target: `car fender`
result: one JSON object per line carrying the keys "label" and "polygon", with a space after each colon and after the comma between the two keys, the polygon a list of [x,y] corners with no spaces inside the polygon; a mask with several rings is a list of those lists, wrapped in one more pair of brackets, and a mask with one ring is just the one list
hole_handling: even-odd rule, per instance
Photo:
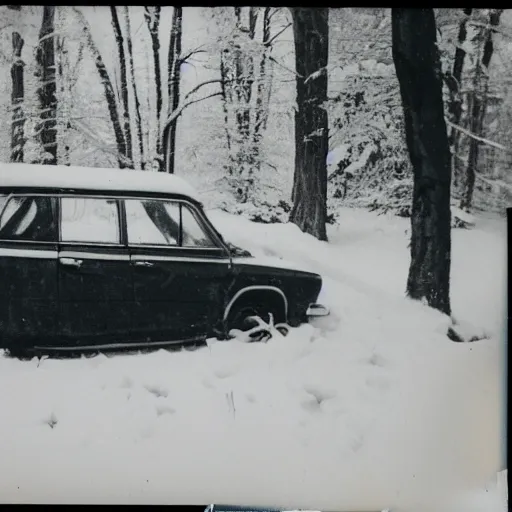
{"label": "car fender", "polygon": [[288,300],[284,292],[279,288],[274,286],[266,285],[253,285],[242,288],[235,293],[228,303],[224,311],[223,318],[224,323],[227,319],[231,310],[238,300],[245,294],[252,291],[267,291],[271,292],[276,293],[283,299],[285,310],[285,316],[288,317]]}

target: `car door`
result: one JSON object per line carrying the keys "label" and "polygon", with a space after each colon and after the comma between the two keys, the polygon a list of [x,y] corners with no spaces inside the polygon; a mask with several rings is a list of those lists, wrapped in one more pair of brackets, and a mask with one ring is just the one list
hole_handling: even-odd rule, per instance
{"label": "car door", "polygon": [[177,341],[203,336],[211,332],[212,327],[219,317],[223,304],[223,293],[231,277],[230,263],[227,252],[204,227],[194,206],[182,201],[158,199],[126,199],[124,203],[126,216],[127,234],[131,262],[134,302],[133,329],[138,338],[147,341]]}
{"label": "car door", "polygon": [[17,343],[30,345],[50,343],[55,334],[58,304],[57,269],[57,228],[56,199],[45,195],[16,194],[0,197],[0,343],[9,345],[15,348]]}
{"label": "car door", "polygon": [[131,326],[132,289],[129,256],[124,240],[118,199],[113,198],[82,196],[62,196],[60,200],[60,235],[58,269],[58,280],[60,300],[59,323],[59,333],[65,342],[75,345],[85,345],[122,344],[129,341]]}

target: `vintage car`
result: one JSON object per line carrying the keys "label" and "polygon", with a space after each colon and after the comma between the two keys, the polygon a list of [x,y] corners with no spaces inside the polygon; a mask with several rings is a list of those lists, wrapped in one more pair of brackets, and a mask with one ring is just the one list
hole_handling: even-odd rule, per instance
{"label": "vintage car", "polygon": [[38,353],[156,347],[197,342],[211,336],[227,339],[233,329],[248,331],[250,317],[273,318],[275,324],[296,326],[311,317],[329,314],[327,308],[316,303],[322,284],[321,275],[296,269],[279,259],[262,262],[224,240],[209,220],[193,187],[177,176],[159,172],[16,164],[0,164],[0,347],[15,355]]}

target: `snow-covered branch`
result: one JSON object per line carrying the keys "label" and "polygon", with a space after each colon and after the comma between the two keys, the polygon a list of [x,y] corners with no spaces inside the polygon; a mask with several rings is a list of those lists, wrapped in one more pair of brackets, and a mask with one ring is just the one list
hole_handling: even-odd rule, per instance
{"label": "snow-covered branch", "polygon": [[468,136],[469,137],[474,139],[487,145],[503,151],[508,153],[512,153],[512,149],[510,149],[503,145],[492,141],[488,139],[478,136],[464,128],[451,122],[448,118],[445,118],[446,123],[453,128],[458,131]]}
{"label": "snow-covered branch", "polygon": [[325,75],[327,71],[327,67],[322,67],[313,73],[308,76],[304,81],[305,84],[309,82],[310,80],[314,80],[318,78],[323,75]]}

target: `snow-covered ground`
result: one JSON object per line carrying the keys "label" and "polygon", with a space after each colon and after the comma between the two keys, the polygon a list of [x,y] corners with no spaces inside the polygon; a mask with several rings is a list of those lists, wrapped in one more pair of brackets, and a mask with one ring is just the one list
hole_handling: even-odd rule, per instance
{"label": "snow-covered ground", "polygon": [[409,261],[407,220],[346,209],[341,216],[342,226],[330,229],[330,243],[323,243],[301,233],[294,225],[259,225],[215,210],[209,215],[227,239],[260,255],[279,256],[310,267],[325,276],[321,300],[331,308],[332,316],[264,344],[213,342],[200,350],[64,360],[20,361],[0,357],[0,494],[1,502],[105,503],[230,503],[337,510],[376,510],[386,508],[414,512],[430,510],[495,512],[504,509],[492,480],[504,466],[504,352],[506,288],[506,236],[504,220],[478,217],[474,230],[453,230],[452,306],[455,318],[485,331],[490,339],[460,345],[446,339],[447,319],[428,308],[403,297]]}

